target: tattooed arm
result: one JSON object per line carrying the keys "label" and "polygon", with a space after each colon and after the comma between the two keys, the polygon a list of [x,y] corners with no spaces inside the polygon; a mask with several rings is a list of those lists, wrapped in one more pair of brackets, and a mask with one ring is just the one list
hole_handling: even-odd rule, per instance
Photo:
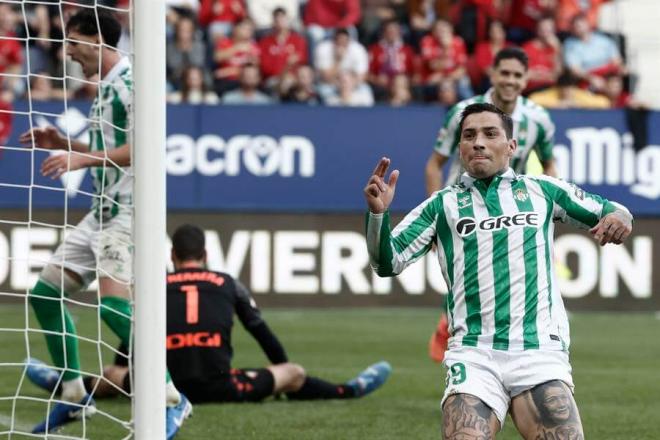
{"label": "tattooed arm", "polygon": [[578,410],[571,391],[562,381],[554,380],[539,385],[515,397],[512,402],[511,409],[511,416],[519,432],[528,440],[584,440],[584,435]]}
{"label": "tattooed arm", "polygon": [[468,394],[458,394],[448,397],[443,406],[443,439],[448,440],[491,440],[495,438],[495,434],[500,430],[499,422],[493,411],[478,398]]}

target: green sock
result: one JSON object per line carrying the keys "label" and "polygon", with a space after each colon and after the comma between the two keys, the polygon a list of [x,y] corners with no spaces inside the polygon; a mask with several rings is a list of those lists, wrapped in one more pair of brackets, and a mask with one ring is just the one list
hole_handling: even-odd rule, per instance
{"label": "green sock", "polygon": [[127,299],[119,297],[101,297],[101,304],[100,315],[103,320],[120,339],[120,341],[128,347],[130,344],[131,322],[132,311],[130,303]]}
{"label": "green sock", "polygon": [[29,299],[41,328],[58,334],[45,334],[47,346],[52,358],[54,365],[60,368],[65,368],[62,379],[66,381],[79,377],[80,365],[78,343],[75,326],[71,316],[61,300],[63,296],[61,291],[44,282],[39,280],[29,295]]}
{"label": "green sock", "polygon": [[[101,297],[101,317],[116,335],[120,338],[121,342],[128,347],[130,342],[130,333],[131,325],[130,318],[132,315],[132,311],[130,303],[127,299],[119,297]],[[166,383],[171,382],[170,372],[166,370]]]}

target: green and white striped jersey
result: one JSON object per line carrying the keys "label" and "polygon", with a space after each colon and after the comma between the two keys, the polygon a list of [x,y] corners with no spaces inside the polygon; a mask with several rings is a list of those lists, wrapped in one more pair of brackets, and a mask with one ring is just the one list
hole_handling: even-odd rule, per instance
{"label": "green and white striped jersey", "polygon": [[552,177],[516,175],[510,167],[507,172],[495,177],[489,185],[464,173],[460,183],[436,192],[413,210],[390,232],[389,213],[367,215],[367,243],[372,267],[381,276],[394,276],[431,250],[433,244],[437,243],[440,267],[449,288],[447,303],[451,337],[449,347],[467,346],[503,350],[547,349],[552,350],[567,350],[570,343],[568,321],[554,273],[552,253],[554,221],[569,223],[585,228],[593,227],[604,216],[619,209],[630,215],[624,207],[588,193],[573,185]]}
{"label": "green and white striped jersey", "polygon": [[[90,151],[108,151],[129,143],[131,134],[132,73],[129,58],[123,57],[99,83],[99,90],[90,110]],[[107,220],[114,217],[122,210],[128,209],[132,201],[133,180],[131,167],[117,167],[109,165],[105,167],[90,167],[96,197],[93,198],[92,208],[97,219],[103,218]]]}
{"label": "green and white striped jersey", "polygon": [[[543,162],[552,159],[552,150],[554,143],[555,127],[547,111],[541,106],[526,98],[519,96],[513,113],[511,117],[513,121],[513,135],[518,143],[518,147],[511,160],[511,166],[516,173],[524,173],[527,159],[531,150],[535,149],[540,161]],[[494,89],[490,89],[484,94],[459,102],[448,111],[443,126],[438,135],[434,148],[437,153],[446,157],[454,157],[447,178],[446,186],[457,183],[463,171],[457,152],[460,136],[458,128],[463,110],[469,105],[475,103],[493,103],[491,96]]]}

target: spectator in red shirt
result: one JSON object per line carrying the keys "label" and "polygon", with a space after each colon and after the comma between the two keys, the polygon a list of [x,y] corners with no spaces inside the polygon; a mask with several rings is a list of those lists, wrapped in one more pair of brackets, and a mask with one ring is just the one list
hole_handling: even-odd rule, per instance
{"label": "spectator in red shirt", "polygon": [[227,90],[237,87],[241,70],[244,65],[249,64],[258,66],[260,55],[260,50],[254,39],[254,31],[252,23],[249,19],[244,19],[236,24],[233,29],[231,38],[220,38],[217,42],[215,47],[214,60],[216,64],[214,75],[216,82],[215,86],[216,92],[220,95]]}
{"label": "spectator in red shirt", "polygon": [[489,78],[495,54],[505,47],[512,44],[506,40],[506,34],[502,22],[495,20],[489,24],[489,40],[477,43],[474,55],[470,61],[472,65],[469,67],[471,80],[473,85],[478,91],[478,93],[484,93],[490,86]]}
{"label": "spectator in red shirt", "polygon": [[314,53],[316,45],[323,40],[333,35],[335,30],[340,28],[347,29],[352,38],[357,39],[357,32],[355,27],[361,19],[361,8],[359,0],[309,0],[306,5],[304,13],[304,25],[306,26],[310,45],[310,52]]}
{"label": "spectator in red shirt", "polygon": [[508,39],[519,45],[533,38],[537,29],[538,21],[544,17],[553,14],[557,6],[557,0],[505,0],[503,16],[507,17]]}
{"label": "spectator in red shirt", "polygon": [[611,108],[620,109],[630,107],[636,108],[641,106],[633,100],[631,94],[626,91],[624,85],[623,76],[616,74],[611,74],[607,76],[603,93],[611,101]]}
{"label": "spectator in red shirt", "polygon": [[[23,55],[23,49],[19,41],[12,38],[16,38],[15,30],[16,28],[16,15],[12,6],[4,3],[0,5],[0,74],[20,75],[22,69]],[[18,77],[11,77],[2,75],[0,78],[0,85],[3,90],[3,99],[7,101],[11,102],[15,96],[16,92],[20,91],[21,85]]]}
{"label": "spectator in red shirt", "polygon": [[387,91],[392,80],[396,75],[403,74],[411,78],[414,72],[414,61],[415,55],[412,48],[403,42],[400,25],[396,20],[389,20],[384,23],[382,29],[382,37],[380,41],[374,44],[369,47],[369,72],[368,79],[378,100],[385,98]]}
{"label": "spectator in red shirt", "polygon": [[449,79],[455,82],[460,99],[467,99],[473,95],[466,69],[467,55],[465,46],[462,39],[458,36],[454,35],[451,23],[445,20],[438,20],[434,25],[431,33],[423,38],[420,43],[421,49],[421,64],[422,80],[425,87],[424,94],[434,100],[437,95],[437,86],[443,79]]}
{"label": "spectator in red shirt", "polygon": [[587,1],[581,0],[557,0],[558,4],[554,10],[555,14],[556,26],[559,33],[563,35],[569,35],[572,28],[572,22],[576,15],[581,14],[585,15],[591,30],[597,29],[598,25],[598,16],[601,5],[611,0],[591,0]]}
{"label": "spectator in red shirt", "polygon": [[308,60],[306,40],[299,34],[291,30],[289,18],[284,8],[276,8],[273,12],[273,29],[271,33],[260,40],[259,44],[262,74],[266,82],[266,86],[270,88],[276,88],[284,75],[292,75],[298,66],[306,64]]}
{"label": "spectator in red shirt", "polygon": [[[11,103],[0,99],[0,145],[3,146],[7,145],[7,142],[12,133],[13,111],[12,113],[13,108]],[[1,158],[2,149],[0,149],[0,156]]]}
{"label": "spectator in red shirt", "polygon": [[215,41],[221,37],[226,37],[230,35],[233,25],[247,17],[247,12],[242,0],[201,0],[199,12],[199,22],[201,26],[206,27],[211,41]]}
{"label": "spectator in red shirt", "polygon": [[552,17],[545,17],[538,22],[537,27],[537,37],[522,46],[523,50],[527,53],[529,61],[528,82],[526,93],[531,93],[554,85],[562,71],[561,52],[562,48],[561,43],[556,35],[554,21]]}

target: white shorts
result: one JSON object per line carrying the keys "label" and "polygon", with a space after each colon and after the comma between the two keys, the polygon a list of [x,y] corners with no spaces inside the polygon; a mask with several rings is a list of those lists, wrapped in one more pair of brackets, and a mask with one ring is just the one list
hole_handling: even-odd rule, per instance
{"label": "white shorts", "polygon": [[99,223],[94,216],[93,212],[89,212],[75,227],[67,226],[62,242],[51,259],[50,264],[61,266],[74,272],[82,277],[85,287],[97,278],[107,277],[121,283],[128,284],[132,283],[132,262],[133,246],[131,234],[132,226],[130,213],[121,213],[109,220]]}
{"label": "white shorts", "polygon": [[500,428],[503,426],[512,398],[540,384],[554,380],[561,380],[573,391],[574,387],[568,353],[563,351],[535,350],[512,351],[489,350],[470,347],[460,347],[446,352],[444,365],[447,369],[446,387],[442,402],[442,406],[449,396],[456,394],[469,394],[478,398],[491,408],[500,422]]}

